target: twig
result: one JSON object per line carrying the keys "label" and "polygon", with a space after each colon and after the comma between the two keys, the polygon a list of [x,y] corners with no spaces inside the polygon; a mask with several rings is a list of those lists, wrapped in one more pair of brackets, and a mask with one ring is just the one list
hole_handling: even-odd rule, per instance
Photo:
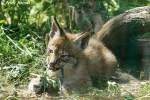
{"label": "twig", "polygon": [[7,38],[8,38],[10,42],[14,44],[20,51],[24,52],[24,50],[18,46],[19,45],[15,43],[9,36],[5,34]]}
{"label": "twig", "polygon": [[150,93],[146,94],[146,95],[136,98],[136,100],[141,100],[141,99],[149,97],[150,99]]}
{"label": "twig", "polygon": [[132,93],[127,90],[123,88],[122,89],[128,93],[130,95],[134,96]]}
{"label": "twig", "polygon": [[[30,51],[29,52],[28,48],[23,45],[23,47],[27,50],[25,50],[18,46],[18,44],[13,41],[15,40],[11,39],[3,30],[3,34],[5,34],[6,38],[17,48],[22,52],[24,52],[31,56],[32,58],[32,55]],[[1,28],[3,29],[2,26]]]}

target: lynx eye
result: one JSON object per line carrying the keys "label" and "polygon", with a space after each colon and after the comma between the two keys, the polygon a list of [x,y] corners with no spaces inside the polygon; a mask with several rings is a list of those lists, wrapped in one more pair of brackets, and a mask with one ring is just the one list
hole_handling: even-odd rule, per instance
{"label": "lynx eye", "polygon": [[53,50],[49,48],[48,51],[48,53],[53,53]]}

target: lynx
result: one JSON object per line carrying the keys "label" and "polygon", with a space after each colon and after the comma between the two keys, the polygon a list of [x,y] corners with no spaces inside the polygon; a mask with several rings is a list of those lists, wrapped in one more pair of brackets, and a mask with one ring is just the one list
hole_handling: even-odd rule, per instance
{"label": "lynx", "polygon": [[77,35],[73,38],[70,38],[70,36],[64,32],[62,28],[59,25],[57,21],[53,16],[52,18],[52,23],[51,32],[49,33],[50,39],[47,48],[47,61],[48,73],[51,78],[55,77],[56,78],[60,78],[62,74],[61,75],[61,70],[63,67],[63,81],[62,86],[64,91],[68,93],[72,91],[81,89],[82,88],[92,86],[92,81],[91,76],[95,76],[109,78],[114,71],[117,66],[117,61],[115,57],[111,51],[107,48],[106,48],[104,44],[93,37],[91,37],[85,49],[82,49],[76,45],[85,35],[83,34]]}

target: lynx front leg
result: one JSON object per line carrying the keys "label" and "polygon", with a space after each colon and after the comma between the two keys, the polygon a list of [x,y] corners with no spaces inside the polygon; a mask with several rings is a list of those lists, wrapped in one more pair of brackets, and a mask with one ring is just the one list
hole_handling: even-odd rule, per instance
{"label": "lynx front leg", "polygon": [[83,78],[79,77],[81,78],[77,77],[70,77],[72,78],[65,79],[61,87],[61,91],[62,89],[61,93],[65,95],[68,95],[73,93],[74,92],[79,92],[77,93],[81,92],[84,92],[88,87],[92,86],[92,83],[90,77],[86,77],[85,79],[85,77]]}
{"label": "lynx front leg", "polygon": [[73,74],[69,76],[71,77],[65,78],[64,77],[64,81],[62,85],[63,88],[62,89],[64,92],[68,94],[69,93],[71,93],[75,91],[80,92],[84,91],[85,90],[90,86],[92,86],[91,78],[90,77],[87,71],[88,70],[84,70],[86,69],[82,67],[80,68],[79,66],[78,70],[77,68],[75,73],[71,73]]}

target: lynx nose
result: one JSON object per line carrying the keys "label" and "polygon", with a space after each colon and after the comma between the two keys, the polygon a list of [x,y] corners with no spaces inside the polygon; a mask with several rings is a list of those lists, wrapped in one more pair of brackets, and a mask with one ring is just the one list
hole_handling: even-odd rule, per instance
{"label": "lynx nose", "polygon": [[60,69],[57,65],[54,64],[56,63],[50,63],[48,67],[49,70],[56,71]]}
{"label": "lynx nose", "polygon": [[53,68],[55,64],[56,63],[50,63],[49,66],[49,68]]}

